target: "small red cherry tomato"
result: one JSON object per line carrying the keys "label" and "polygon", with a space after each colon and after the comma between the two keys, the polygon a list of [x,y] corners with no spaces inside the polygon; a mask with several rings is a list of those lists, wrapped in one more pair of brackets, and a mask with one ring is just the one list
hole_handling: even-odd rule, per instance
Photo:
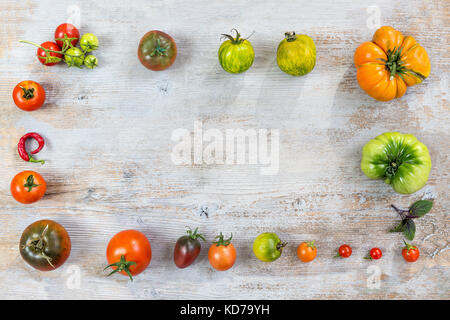
{"label": "small red cherry tomato", "polygon": [[413,246],[405,242],[405,246],[402,250],[402,255],[406,262],[413,262],[417,261],[420,255],[419,249],[415,246]]}
{"label": "small red cherry tomato", "polygon": [[76,46],[80,38],[80,34],[77,28],[73,25],[69,23],[63,23],[56,28],[54,36],[55,40],[57,44],[60,48],[66,49],[70,47],[69,42],[73,45],[71,46]]}
{"label": "small red cherry tomato", "polygon": [[[43,64],[47,66],[52,66],[62,61],[63,55],[60,53],[61,49],[56,43],[50,41],[46,41],[39,46],[43,47],[37,49],[37,54],[39,61]],[[41,48],[43,48],[54,51],[59,51],[57,52],[51,52],[49,51],[47,56],[47,52],[43,49]]]}
{"label": "small red cherry tomato", "polygon": [[351,247],[345,244],[339,247],[337,255],[335,257],[347,258],[351,256],[352,252],[352,251]]}
{"label": "small red cherry tomato", "polygon": [[38,83],[34,81],[30,80],[26,80],[20,82],[14,87],[12,96],[15,103],[17,107],[25,111],[33,111],[38,109],[44,104],[45,98],[45,91],[43,87]]}
{"label": "small red cherry tomato", "polygon": [[377,260],[381,258],[382,256],[382,251],[378,248],[372,248],[369,253],[370,254],[363,259],[373,260]]}

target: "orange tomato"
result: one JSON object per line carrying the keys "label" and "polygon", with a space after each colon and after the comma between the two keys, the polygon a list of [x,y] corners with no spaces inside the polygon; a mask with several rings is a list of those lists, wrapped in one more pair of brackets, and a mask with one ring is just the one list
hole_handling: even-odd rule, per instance
{"label": "orange tomato", "polygon": [[11,193],[15,200],[21,203],[26,204],[30,204],[35,202],[41,199],[44,195],[46,191],[46,183],[43,177],[39,173],[32,171],[23,171],[18,174],[13,178],[11,182],[10,189]]}
{"label": "orange tomato", "polygon": [[211,246],[208,253],[208,258],[211,265],[215,269],[219,271],[224,271],[230,269],[234,265],[236,258],[236,250],[231,242],[232,236],[228,239],[224,240],[222,233],[217,237],[218,241],[214,242]]}
{"label": "orange tomato", "polygon": [[354,63],[357,69],[357,79],[360,86],[364,91],[372,97],[380,101],[388,101],[395,98],[399,98],[405,94],[408,86],[412,86],[422,82],[425,78],[429,76],[431,67],[427,53],[423,47],[411,36],[403,36],[401,32],[389,26],[383,26],[376,31],[371,42],[362,43],[356,50],[354,56]]}
{"label": "orange tomato", "polygon": [[309,262],[315,259],[315,258],[317,254],[317,249],[314,244],[315,240],[310,242],[302,242],[297,248],[297,255],[299,259],[303,262]]}
{"label": "orange tomato", "polygon": [[113,236],[108,244],[106,254],[109,265],[105,269],[110,267],[114,270],[109,275],[118,272],[123,275],[128,276],[133,280],[132,276],[137,275],[144,271],[150,263],[152,255],[150,243],[144,234],[136,230],[124,230]]}
{"label": "orange tomato", "polygon": [[43,87],[38,83],[34,81],[30,80],[26,80],[19,83],[14,87],[12,96],[15,103],[17,107],[25,111],[33,111],[38,109],[44,104],[45,100],[45,91]]}

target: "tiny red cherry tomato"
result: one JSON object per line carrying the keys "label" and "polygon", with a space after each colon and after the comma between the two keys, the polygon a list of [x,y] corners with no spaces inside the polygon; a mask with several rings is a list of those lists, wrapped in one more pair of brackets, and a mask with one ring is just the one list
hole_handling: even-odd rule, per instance
{"label": "tiny red cherry tomato", "polygon": [[369,253],[369,256],[365,257],[365,259],[372,260],[372,259],[377,260],[381,258],[382,256],[382,251],[378,248],[372,248]]}
{"label": "tiny red cherry tomato", "polygon": [[[39,61],[43,64],[47,66],[52,66],[58,63],[62,60],[63,56],[61,53],[55,52],[50,52],[49,50],[49,56],[47,56],[47,52],[43,49],[42,48],[38,48],[37,50],[37,54]],[[49,41],[42,43],[40,46],[46,49],[54,51],[61,51],[61,49],[56,43]]]}
{"label": "tiny red cherry tomato", "polygon": [[54,36],[56,42],[59,47],[62,48],[66,49],[70,46],[69,44],[69,40],[72,45],[72,46],[76,46],[80,38],[80,34],[77,28],[73,25],[69,23],[63,23],[56,28]]}
{"label": "tiny red cherry tomato", "polygon": [[339,247],[337,255],[335,257],[347,258],[351,256],[352,252],[352,251],[351,247],[345,244]]}
{"label": "tiny red cherry tomato", "polygon": [[416,262],[420,255],[419,249],[415,246],[409,244],[405,242],[405,246],[402,250],[402,255],[406,262]]}
{"label": "tiny red cherry tomato", "polygon": [[15,104],[19,108],[25,111],[33,111],[38,109],[44,104],[45,100],[45,91],[43,87],[38,83],[34,81],[30,80],[26,80],[20,82],[14,87],[12,96]]}

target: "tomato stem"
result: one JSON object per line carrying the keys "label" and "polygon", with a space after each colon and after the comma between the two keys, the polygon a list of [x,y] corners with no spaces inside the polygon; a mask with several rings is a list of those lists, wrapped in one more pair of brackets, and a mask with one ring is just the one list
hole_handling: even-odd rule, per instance
{"label": "tomato stem", "polygon": [[31,192],[32,188],[40,186],[40,185],[35,184],[34,181],[34,177],[33,175],[29,175],[27,179],[27,181],[24,185],[25,188],[28,188],[27,192]]}
{"label": "tomato stem", "polygon": [[187,231],[186,231],[191,239],[195,240],[199,238],[203,240],[203,241],[207,241],[206,240],[203,235],[198,233],[198,226],[193,232],[192,229],[190,227],[186,227],[187,229]]}
{"label": "tomato stem", "polygon": [[[236,28],[232,28],[234,29],[231,29],[231,32],[235,31],[236,35],[236,37],[234,37],[228,34],[222,34],[222,36],[228,38],[232,43],[233,44],[238,44],[242,43],[245,39],[241,38],[241,36],[239,32],[238,32]],[[253,33],[250,35],[251,36]]]}
{"label": "tomato stem", "polygon": [[23,91],[23,95],[22,97],[27,100],[29,100],[33,98],[34,98],[34,88],[31,88],[27,89],[21,86],[20,87]]}
{"label": "tomato stem", "polygon": [[292,32],[287,32],[285,33],[285,37],[288,42],[291,42],[296,40],[296,34],[293,30]]}
{"label": "tomato stem", "polygon": [[220,235],[216,236],[217,241],[213,242],[217,247],[222,245],[223,246],[228,246],[231,242],[233,236],[232,233],[229,239],[225,239],[221,231]]}
{"label": "tomato stem", "polygon": [[129,277],[132,282],[133,280],[133,278],[131,273],[129,269],[132,265],[136,265],[136,262],[132,261],[128,261],[126,260],[124,255],[121,255],[121,257],[119,261],[115,263],[113,263],[104,268],[105,271],[108,268],[117,267],[107,275],[110,276],[115,273],[118,272],[125,271]]}

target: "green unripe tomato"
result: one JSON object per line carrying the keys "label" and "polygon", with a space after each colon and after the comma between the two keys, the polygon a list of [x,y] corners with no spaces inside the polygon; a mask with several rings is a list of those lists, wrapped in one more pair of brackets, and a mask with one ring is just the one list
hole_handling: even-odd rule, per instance
{"label": "green unripe tomato", "polygon": [[87,33],[83,35],[80,40],[80,45],[81,49],[85,52],[91,52],[98,49],[99,43],[98,39],[94,34],[90,33]]}
{"label": "green unripe tomato", "polygon": [[276,260],[281,256],[282,250],[286,245],[286,243],[283,243],[275,233],[262,233],[254,240],[253,247],[253,251],[256,257],[260,260],[264,262],[272,262]]}
{"label": "green unripe tomato", "polygon": [[403,194],[411,194],[421,189],[427,182],[431,168],[431,159],[427,147],[414,136],[410,134],[403,134],[396,132],[386,132],[369,141],[362,149],[361,169],[370,179],[383,179],[386,183],[391,185],[396,192]]}
{"label": "green unripe tomato", "polygon": [[308,35],[296,35],[295,32],[286,32],[284,38],[280,43],[277,50],[277,63],[280,69],[286,73],[295,76],[302,76],[307,74],[312,71],[315,66],[316,60],[316,48],[313,40]]}
{"label": "green unripe tomato", "polygon": [[85,57],[83,51],[76,47],[73,47],[68,49],[65,53],[65,60],[66,64],[70,67],[75,66],[80,67],[83,65],[84,57]]}
{"label": "green unripe tomato", "polygon": [[251,44],[248,40],[240,38],[240,35],[236,29],[232,29],[236,31],[236,36],[234,39],[231,35],[223,34],[228,40],[224,41],[221,45],[218,52],[219,61],[221,65],[224,70],[230,73],[236,74],[241,73],[249,69],[253,63],[255,55],[253,48]]}
{"label": "green unripe tomato", "polygon": [[84,64],[87,68],[92,69],[93,69],[98,66],[98,61],[96,57],[92,55],[87,55],[84,60]]}

